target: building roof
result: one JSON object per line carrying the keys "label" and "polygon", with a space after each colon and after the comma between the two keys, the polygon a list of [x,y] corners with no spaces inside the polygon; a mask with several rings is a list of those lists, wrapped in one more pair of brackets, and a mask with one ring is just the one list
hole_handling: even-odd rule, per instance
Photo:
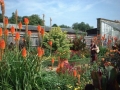
{"label": "building roof", "polygon": [[101,18],[97,18],[99,19],[103,22],[111,26],[117,30],[120,31],[120,21],[116,20],[110,20]]}
{"label": "building roof", "polygon": [[[62,31],[67,31],[67,33],[75,34],[76,32],[75,30],[71,28],[61,28]],[[37,26],[33,25],[28,25],[28,30],[37,31]],[[14,24],[8,24],[7,27],[9,30],[11,27],[12,26],[18,29],[18,25]],[[47,26],[45,26],[45,31],[48,32],[50,31],[51,27]],[[23,25],[22,26],[22,30],[25,30],[25,27],[27,26]],[[78,31],[77,33],[80,34],[84,33],[82,31]],[[3,27],[3,23],[0,23],[0,27]],[[43,25],[42,27],[44,27]]]}
{"label": "building roof", "polygon": [[103,22],[107,24],[120,31],[120,23],[110,22],[106,21],[108,22]]}

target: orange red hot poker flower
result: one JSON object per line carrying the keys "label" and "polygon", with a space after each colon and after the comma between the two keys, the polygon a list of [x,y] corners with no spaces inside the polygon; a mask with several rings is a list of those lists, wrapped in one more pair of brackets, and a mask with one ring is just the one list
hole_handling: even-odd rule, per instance
{"label": "orange red hot poker flower", "polygon": [[27,26],[29,23],[29,19],[28,18],[24,18],[24,22]]}
{"label": "orange red hot poker flower", "polygon": [[0,38],[2,35],[2,28],[0,28]]}
{"label": "orange red hot poker flower", "polygon": [[40,32],[43,37],[45,32],[43,28],[42,27]]}
{"label": "orange red hot poker flower", "polygon": [[25,57],[27,56],[27,51],[25,47],[22,49],[22,56]]}
{"label": "orange red hot poker flower", "polygon": [[17,32],[15,36],[15,40],[18,41],[20,38],[20,34]]}
{"label": "orange red hot poker flower", "polygon": [[5,25],[8,25],[8,18],[6,16],[4,20]]}
{"label": "orange red hot poker flower", "polygon": [[22,29],[22,23],[20,21],[18,25],[19,29]]}
{"label": "orange red hot poker flower", "polygon": [[37,27],[38,32],[42,31],[41,30],[41,26],[39,24]]}
{"label": "orange red hot poker flower", "polygon": [[8,36],[8,31],[7,28],[4,32],[4,35]]}
{"label": "orange red hot poker flower", "polygon": [[4,40],[2,40],[4,39],[0,40],[0,49],[5,49],[5,45],[6,45]]}
{"label": "orange red hot poker flower", "polygon": [[75,70],[73,70],[73,76],[76,77],[77,75],[77,71]]}
{"label": "orange red hot poker flower", "polygon": [[28,36],[31,36],[31,31],[29,29],[28,34]]}
{"label": "orange red hot poker flower", "polygon": [[51,61],[52,64],[54,64],[54,58],[52,58]]}
{"label": "orange red hot poker flower", "polygon": [[40,47],[37,48],[38,56],[38,57],[42,57],[44,54],[44,49]]}
{"label": "orange red hot poker flower", "polygon": [[12,36],[15,32],[15,28],[12,26],[10,29]]}
{"label": "orange red hot poker flower", "polygon": [[4,3],[4,0],[0,0],[0,4]]}
{"label": "orange red hot poker flower", "polygon": [[52,42],[51,39],[48,43],[52,48]]}

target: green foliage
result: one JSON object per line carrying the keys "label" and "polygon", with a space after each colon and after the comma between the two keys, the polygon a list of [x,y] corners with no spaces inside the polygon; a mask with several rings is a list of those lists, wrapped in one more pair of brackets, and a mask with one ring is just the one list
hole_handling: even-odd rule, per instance
{"label": "green foliage", "polygon": [[58,27],[58,25],[57,24],[53,24],[52,27]]}
{"label": "green foliage", "polygon": [[[11,17],[9,17],[9,23],[14,24],[16,23],[15,17],[15,13],[13,12]],[[21,21],[22,21],[22,17],[20,16],[18,16],[17,24],[18,23]]]}
{"label": "green foliage", "polygon": [[13,24],[14,23],[16,23],[15,17],[15,13],[13,12],[11,17],[9,18],[9,22]]}
{"label": "green foliage", "polygon": [[84,53],[84,54],[86,58],[90,58],[90,56],[91,56],[89,51],[88,50],[87,48]]}
{"label": "green foliage", "polygon": [[83,22],[79,23],[75,23],[72,25],[73,29],[82,31],[86,32],[84,31],[94,28],[88,24],[86,24]]}
{"label": "green foliage", "polygon": [[[69,58],[70,54],[69,56],[70,52],[70,47],[72,44],[71,45],[68,39],[67,40],[67,36],[66,32],[64,32],[59,28],[61,27],[55,27],[51,29],[49,33],[46,33],[44,39],[44,43],[43,43],[45,48],[49,48],[50,49],[51,48],[48,43],[49,41],[50,40],[51,40],[53,44],[52,45],[52,49],[53,53],[55,50],[57,52],[57,56],[61,55],[59,56],[62,58]],[[61,53],[63,54],[60,54]]]}
{"label": "green foliage", "polygon": [[[26,59],[22,57],[21,56],[21,52],[19,52],[19,59],[17,62],[16,57],[16,53],[13,51],[9,51],[11,52],[7,52],[4,54],[4,58],[3,61],[0,62],[0,83],[0,90],[74,90],[74,89],[76,86],[76,78],[75,78],[70,74],[64,74],[58,75],[55,71],[53,72],[49,70],[50,71],[46,71],[45,67],[47,66],[42,67],[40,63],[39,65],[39,61],[36,56],[37,55],[30,54]],[[34,48],[33,49],[34,51]]]}
{"label": "green foliage", "polygon": [[70,42],[74,45],[71,47],[71,50],[75,50],[76,51],[81,50],[85,50],[86,44],[84,39],[81,35],[81,37],[77,37],[77,36],[73,39],[74,40]]}
{"label": "green foliage", "polygon": [[[75,80],[71,75],[63,74],[59,75],[55,72],[43,72],[42,75],[42,79],[44,87],[44,89],[49,90],[72,90],[75,86]],[[73,88],[69,89],[70,87],[67,85],[73,86],[71,87]]]}
{"label": "green foliage", "polygon": [[63,24],[58,27],[65,28],[71,28],[68,26]]}
{"label": "green foliage", "polygon": [[80,59],[80,57],[76,54],[74,55],[69,59],[73,60]]}
{"label": "green foliage", "polygon": [[110,62],[111,62],[111,64],[117,68],[120,68],[120,55],[116,52],[109,52],[108,55],[105,56],[105,61]]}
{"label": "green foliage", "polygon": [[41,78],[40,75],[39,70],[37,69],[39,65],[38,62],[38,60],[36,60],[36,56],[34,54],[34,56],[29,55],[29,59],[28,57],[25,59],[21,57],[21,52],[18,53],[19,57],[19,61],[16,60],[16,55],[15,51],[11,51],[4,53],[4,57],[2,61],[0,63],[0,83],[1,81],[0,86],[0,90],[40,90],[40,85],[39,87],[35,85],[37,85],[36,81],[35,83],[37,77],[38,78],[40,79]]}
{"label": "green foliage", "polygon": [[57,53],[56,53],[59,58],[59,55],[61,59],[69,59],[70,57],[70,52],[69,48],[63,48],[61,47],[57,49]]}
{"label": "green foliage", "polygon": [[30,20],[29,25],[43,25],[43,20],[38,16],[40,15],[34,14],[30,16],[29,17],[29,22]]}
{"label": "green foliage", "polygon": [[[20,17],[22,16],[18,16],[18,19],[17,24],[20,20],[24,25],[24,19],[25,17],[29,19],[29,25],[43,25],[43,20],[38,16],[40,15],[34,14],[30,16],[26,16]],[[16,22],[15,17],[15,13],[13,12],[11,17],[9,19],[9,23],[15,24]],[[2,17],[1,15],[0,17]]]}
{"label": "green foliage", "polygon": [[0,12],[0,22],[3,22],[2,14]]}
{"label": "green foliage", "polygon": [[98,55],[100,56],[104,56],[105,54],[108,50],[107,48],[102,46],[103,47],[99,47],[100,51]]}
{"label": "green foliage", "polygon": [[107,68],[106,66],[106,70],[108,75],[108,80],[110,81],[114,81],[116,78],[117,73],[115,68],[112,66],[108,66]]}

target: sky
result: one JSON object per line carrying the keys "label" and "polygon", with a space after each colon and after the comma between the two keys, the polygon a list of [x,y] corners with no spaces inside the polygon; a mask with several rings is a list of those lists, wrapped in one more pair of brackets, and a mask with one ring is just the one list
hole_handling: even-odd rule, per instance
{"label": "sky", "polygon": [[4,0],[5,2],[5,16],[11,17],[12,16],[12,12],[18,11],[18,15],[21,16],[32,16],[30,15],[35,14],[39,15],[40,18],[43,19],[43,13],[45,16],[45,24],[46,26],[50,26],[50,17],[52,20],[52,24],[62,25],[63,24],[71,27],[74,23],[78,23],[85,22],[87,25],[87,23],[95,28],[97,28],[97,18],[103,18],[111,20],[120,20],[120,0]]}

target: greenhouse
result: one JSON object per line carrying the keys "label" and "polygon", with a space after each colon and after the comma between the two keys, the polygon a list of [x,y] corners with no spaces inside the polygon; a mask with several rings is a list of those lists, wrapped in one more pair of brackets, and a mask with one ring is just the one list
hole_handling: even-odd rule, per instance
{"label": "greenhouse", "polygon": [[110,20],[99,18],[97,20],[97,29],[100,30],[100,34],[103,35],[105,34],[107,39],[110,35],[110,37],[115,37],[120,38],[119,34],[120,36],[120,22],[115,20],[116,21]]}

